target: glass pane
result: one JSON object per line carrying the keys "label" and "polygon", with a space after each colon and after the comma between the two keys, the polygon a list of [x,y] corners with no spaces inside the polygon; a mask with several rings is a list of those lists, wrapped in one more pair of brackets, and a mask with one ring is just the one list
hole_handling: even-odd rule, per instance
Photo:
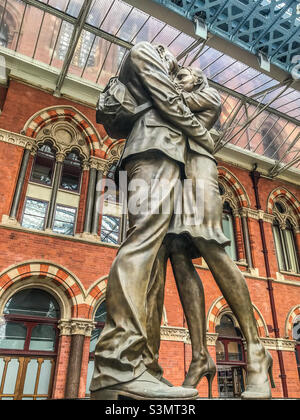
{"label": "glass pane", "polygon": [[55,216],[53,228],[53,231],[60,234],[70,235],[74,235],[74,230],[76,214],[76,209],[68,207],[58,206],[57,205]]}
{"label": "glass pane", "polygon": [[27,198],[24,211],[22,222],[22,226],[31,229],[44,230],[45,218],[48,204],[49,203],[30,199]]}
{"label": "glass pane", "polygon": [[55,349],[56,335],[56,331],[54,327],[53,326],[42,324],[37,325],[32,331],[30,343],[29,350],[54,351]]}
{"label": "glass pane", "polygon": [[96,312],[95,317],[95,322],[101,322],[105,323],[106,319],[106,302],[103,302],[99,307]]}
{"label": "glass pane", "polygon": [[216,332],[220,335],[218,336],[227,337],[241,337],[242,335],[239,329],[234,326],[234,323],[232,319],[229,315],[223,315],[220,321],[220,324],[216,326]]}
{"label": "glass pane", "polygon": [[28,229],[43,230],[44,228],[45,221],[44,218],[42,219],[36,216],[26,215],[26,213],[23,217],[22,224],[22,226]]}
{"label": "glass pane", "polygon": [[276,224],[276,226],[273,226],[273,232],[275,244],[277,258],[278,260],[279,269],[281,270],[285,270],[285,265],[283,253],[282,245],[279,228]]}
{"label": "glass pane", "polygon": [[216,343],[216,360],[219,361],[224,361],[225,359],[225,350],[224,346],[222,342],[218,340]]}
{"label": "glass pane", "polygon": [[289,258],[289,260],[291,267],[290,266],[291,271],[296,272],[298,272],[298,266],[297,257],[294,239],[293,231],[288,229],[287,228],[284,232],[286,236],[287,251]]}
{"label": "glass pane", "polygon": [[39,151],[35,160],[31,176],[31,181],[36,182],[42,183],[46,185],[51,185],[52,181],[53,174],[55,161],[54,160],[54,155],[51,156],[50,154]]}
{"label": "glass pane", "polygon": [[19,368],[19,360],[17,359],[11,359],[9,363],[8,364],[4,387],[3,392],[3,394],[14,394],[17,376]]}
{"label": "glass pane", "polygon": [[94,367],[94,360],[90,360],[88,364],[87,380],[86,385],[86,394],[90,394],[90,390],[89,389],[91,381],[93,375]]}
{"label": "glass pane", "polygon": [[27,289],[17,293],[12,297],[10,298],[5,307],[4,312],[6,314],[14,314],[30,316],[34,316],[52,318],[60,318],[60,311],[59,307],[57,303],[51,295],[46,292],[42,290],[36,289]]}
{"label": "glass pane", "polygon": [[46,202],[38,201],[30,199],[27,199],[26,202],[25,213],[28,215],[36,216],[41,217],[45,217],[47,209],[47,204]]}
{"label": "glass pane", "polygon": [[42,363],[41,368],[37,393],[40,395],[48,395],[52,369],[52,364],[51,360],[44,360]]}
{"label": "glass pane", "polygon": [[229,256],[235,261],[237,258],[236,252],[235,237],[234,233],[233,220],[231,215],[229,214],[224,214],[223,212],[222,219],[222,223],[223,231],[226,237],[231,240],[231,244],[227,246],[226,247],[225,249]]}
{"label": "glass pane", "polygon": [[[31,359],[27,366],[25,381],[23,390],[23,394],[26,395],[30,394],[28,395],[34,394],[36,380],[38,369],[38,361],[35,359]],[[21,399],[28,399],[28,397],[25,397]]]}
{"label": "glass pane", "polygon": [[26,338],[27,332],[27,328],[23,324],[11,322],[9,322],[0,326],[0,348],[4,349],[23,350]]}
{"label": "glass pane", "polygon": [[97,343],[100,335],[102,331],[102,328],[97,328],[92,331],[92,332],[90,344],[90,353],[94,353],[96,346]]}
{"label": "glass pane", "polygon": [[74,224],[70,224],[65,222],[55,221],[53,227],[53,231],[60,234],[67,235],[73,235],[74,233]]}
{"label": "glass pane", "polygon": [[21,35],[18,42],[17,51],[29,57],[33,57],[35,46],[39,32],[40,24],[41,26],[43,16],[43,12],[36,8],[31,6],[27,6],[25,12],[21,30]]}
{"label": "glass pane", "polygon": [[102,242],[118,244],[119,240],[120,218],[106,215],[103,215],[102,219],[101,236],[101,240]]}
{"label": "glass pane", "polygon": [[238,342],[229,342],[228,345],[228,357],[230,361],[243,361],[242,345]]}
{"label": "glass pane", "polygon": [[82,168],[69,165],[64,165],[63,167],[61,181],[60,187],[69,191],[77,192],[79,191],[81,175],[81,169]]}

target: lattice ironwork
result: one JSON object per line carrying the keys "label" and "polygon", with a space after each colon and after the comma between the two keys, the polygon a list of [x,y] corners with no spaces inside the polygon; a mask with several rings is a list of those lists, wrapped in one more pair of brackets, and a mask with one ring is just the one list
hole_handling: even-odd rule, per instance
{"label": "lattice ironwork", "polygon": [[300,21],[299,2],[295,0],[230,0],[226,1],[220,0],[153,0],[160,4],[191,20],[197,17],[204,19],[210,32],[228,40],[252,53],[256,54],[260,51],[264,53],[272,63],[278,66],[287,72],[291,72],[295,64],[295,57],[300,51]]}

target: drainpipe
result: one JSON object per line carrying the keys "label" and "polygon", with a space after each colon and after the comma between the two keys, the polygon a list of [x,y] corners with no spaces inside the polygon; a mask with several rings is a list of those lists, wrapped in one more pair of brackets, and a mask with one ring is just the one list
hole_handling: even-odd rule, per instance
{"label": "drainpipe", "polygon": [[[271,273],[267,246],[264,227],[264,223],[263,219],[259,218],[259,224],[261,236],[266,273],[267,279],[270,303],[271,309],[274,328],[273,330],[276,338],[280,338],[276,309],[273,290],[273,281],[271,277]],[[288,398],[288,392],[286,380],[286,377],[283,359],[282,352],[281,350],[277,350],[278,357],[280,370],[280,376],[282,384],[283,394],[284,398]],[[253,184],[254,192],[255,192],[256,206],[257,210],[261,210],[261,207],[258,189],[258,185],[261,175],[256,169],[255,167],[250,174]]]}

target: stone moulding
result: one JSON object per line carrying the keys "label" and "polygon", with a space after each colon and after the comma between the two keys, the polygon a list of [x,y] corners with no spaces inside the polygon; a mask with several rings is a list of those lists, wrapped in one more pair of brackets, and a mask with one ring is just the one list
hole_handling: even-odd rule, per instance
{"label": "stone moulding", "polygon": [[2,129],[0,129],[0,141],[3,142],[15,145],[24,148],[29,145],[33,145],[34,141],[35,140],[21,134],[10,132],[6,130]]}
{"label": "stone moulding", "polygon": [[261,340],[264,346],[269,350],[291,351],[293,352],[295,351],[296,341],[282,338],[261,338]]}
{"label": "stone moulding", "polygon": [[[161,329],[161,340],[164,341],[171,341],[182,342],[186,344],[191,344],[189,333],[188,329],[182,327],[162,326]],[[215,346],[218,336],[218,334],[214,333],[207,333],[207,345],[211,346]]]}

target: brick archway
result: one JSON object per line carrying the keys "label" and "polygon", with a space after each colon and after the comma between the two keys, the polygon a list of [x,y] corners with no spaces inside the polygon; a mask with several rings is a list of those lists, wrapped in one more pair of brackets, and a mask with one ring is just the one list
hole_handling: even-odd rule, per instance
{"label": "brick archway", "polygon": [[284,188],[280,187],[282,188],[277,188],[271,192],[268,198],[267,203],[267,211],[269,214],[273,214],[274,202],[275,204],[276,198],[283,198],[289,205],[292,209],[299,223],[300,223],[300,203],[294,195]]}
{"label": "brick archway", "polygon": [[285,324],[285,337],[289,339],[293,340],[293,325],[296,318],[299,317],[300,319],[300,305],[296,305],[298,306],[293,307],[288,314]]}
{"label": "brick archway", "polygon": [[[210,333],[215,333],[216,329],[217,322],[222,312],[230,307],[223,296],[221,296],[213,302],[208,312],[207,319],[207,331]],[[268,336],[268,330],[265,322],[261,314],[257,308],[253,304],[254,315],[258,329],[258,333],[260,337],[264,337]]]}
{"label": "brick archway", "polygon": [[250,200],[247,193],[245,189],[241,183],[237,178],[237,177],[230,172],[227,168],[220,166],[219,165],[218,170],[219,179],[224,180],[224,181],[229,187],[233,192],[236,200],[240,208],[245,207],[250,207]]}
{"label": "brick archway", "polygon": [[103,140],[98,132],[91,122],[79,111],[75,108],[70,106],[56,106],[41,110],[30,118],[26,123],[23,129],[22,134],[35,139],[37,135],[46,125],[59,121],[65,121],[72,122],[75,126],[82,134],[90,150],[90,156],[102,157],[103,153],[101,150],[103,144]]}
{"label": "brick archway", "polygon": [[94,313],[98,303],[100,299],[105,297],[106,291],[108,275],[100,278],[97,282],[93,284],[87,292],[87,297],[86,299],[89,305],[88,315],[87,315],[89,319],[92,319]]}
{"label": "brick archway", "polygon": [[84,290],[78,279],[65,269],[55,264],[48,262],[31,262],[29,261],[10,268],[0,274],[0,298],[14,285],[18,283],[20,284],[31,277],[35,278],[29,285],[28,282],[26,287],[35,286],[35,280],[40,284],[44,283],[49,285],[53,284],[57,288],[62,289],[63,292],[67,297],[70,303],[71,309],[71,316],[75,318],[81,316],[84,307],[86,306],[84,296]]}

